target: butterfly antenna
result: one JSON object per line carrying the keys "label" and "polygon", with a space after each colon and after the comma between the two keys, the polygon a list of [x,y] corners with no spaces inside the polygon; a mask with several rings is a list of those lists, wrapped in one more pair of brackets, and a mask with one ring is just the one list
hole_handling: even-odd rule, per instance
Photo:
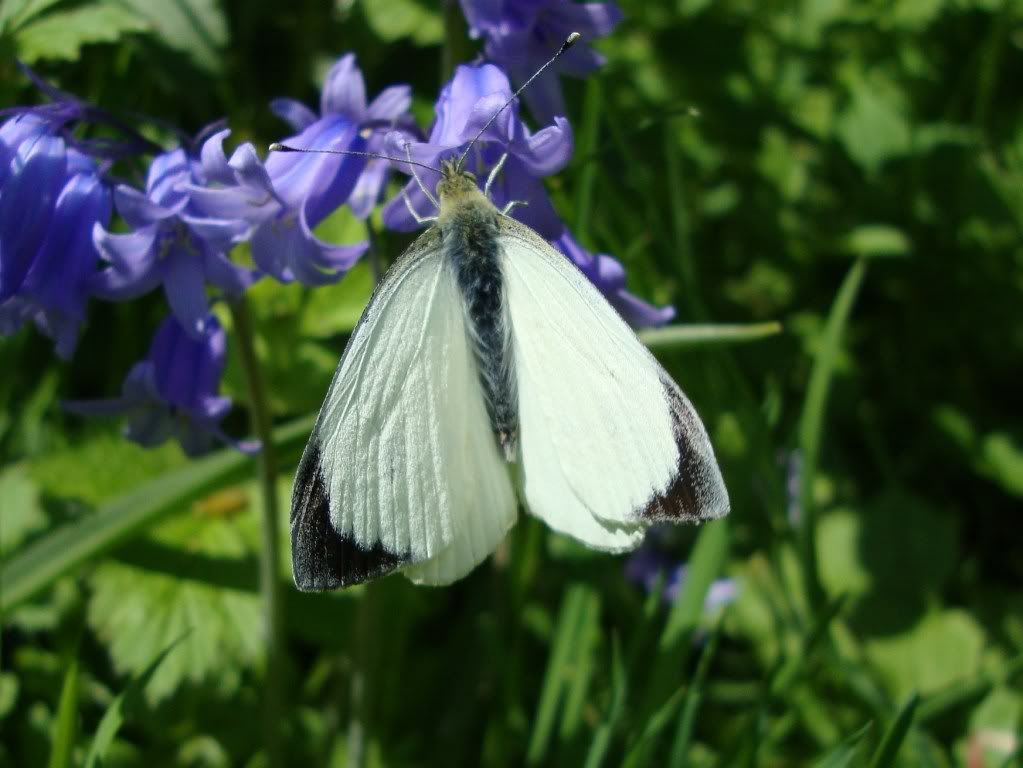
{"label": "butterfly antenna", "polygon": [[456,167],[459,171],[463,168],[466,157],[476,143],[495,121],[500,114],[541,74],[550,66],[581,37],[579,32],[571,32],[556,53],[519,87],[500,109],[495,112],[489,120],[470,142],[459,158]]}
{"label": "butterfly antenna", "polygon": [[351,150],[309,149],[292,147],[275,141],[268,148],[270,152],[318,153],[324,154],[349,155],[388,160],[397,163],[416,166],[441,173],[441,170],[432,166],[414,161],[410,159],[404,159],[382,154]]}

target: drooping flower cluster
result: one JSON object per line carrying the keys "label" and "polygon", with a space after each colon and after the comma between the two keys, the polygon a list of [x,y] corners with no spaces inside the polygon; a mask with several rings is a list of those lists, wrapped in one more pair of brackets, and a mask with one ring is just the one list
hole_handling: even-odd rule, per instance
{"label": "drooping flower cluster", "polygon": [[565,74],[576,77],[585,77],[604,64],[604,58],[591,48],[587,41],[608,35],[622,19],[621,11],[614,2],[577,3],[572,0],[460,0],[472,37],[484,39],[484,52],[488,60],[500,66],[520,86],[553,54],[572,32],[579,32],[582,39],[560,57],[549,70],[536,79],[523,95],[536,119],[546,122],[566,112],[558,74]]}
{"label": "drooping flower cluster", "polygon": [[[10,117],[0,127],[0,334],[9,334],[31,321],[54,340],[60,357],[71,357],[91,298],[123,302],[160,289],[171,312],[154,337],[148,356],[130,370],[119,399],[67,403],[76,414],[128,416],[127,436],[147,446],[174,437],[192,454],[219,440],[249,451],[254,446],[229,439],[219,427],[232,402],[218,394],[227,336],[210,309],[219,299],[234,301],[262,276],[316,287],[342,278],[367,249],[367,242],[332,244],[314,234],[318,226],[343,204],[358,218],[367,219],[380,203],[393,169],[408,173],[408,164],[346,152],[390,155],[437,167],[442,159],[460,156],[478,135],[465,164],[482,179],[504,158],[503,168],[489,192],[499,209],[517,202],[512,214],[553,243],[603,292],[626,320],[636,326],[664,324],[674,316],[674,309],[653,307],[626,292],[624,267],[607,254],[591,254],[580,245],[557,216],[542,179],[563,169],[571,158],[574,138],[562,102],[558,73],[582,76],[600,65],[602,59],[583,42],[575,45],[524,95],[542,126],[534,131],[524,121],[512,96],[511,81],[522,83],[575,30],[588,40],[608,33],[622,16],[613,2],[578,4],[565,0],[461,0],[473,35],[484,39],[488,63],[459,66],[436,102],[434,121],[425,140],[410,115],[411,89],[404,85],[388,87],[371,101],[353,55],[342,56],[327,75],[317,112],[293,99],[276,99],[269,107],[295,131],[283,143],[309,152],[272,153],[264,160],[250,142],[225,151],[230,130],[213,126],[199,139],[168,150],[156,148],[118,120],[27,73],[51,101],[43,106],[5,110]],[[382,209],[385,227],[408,232],[419,226],[404,197],[421,217],[433,216],[432,203],[414,178]],[[109,182],[111,161],[134,153],[153,154],[142,188]],[[127,132],[125,141],[79,138],[72,128],[103,121]],[[255,268],[233,262],[232,249],[248,242]],[[440,175],[423,169],[419,180],[434,189]],[[115,209],[122,223],[110,222]]]}
{"label": "drooping flower cluster", "polygon": [[96,271],[97,255],[90,236],[94,226],[108,223],[111,212],[110,192],[102,180],[97,161],[72,147],[61,134],[62,122],[27,112],[11,118],[0,127],[0,334],[9,335],[30,321],[55,341],[58,355],[66,360],[72,356],[85,315],[90,276]]}
{"label": "drooping flower cluster", "polygon": [[125,415],[128,419],[125,436],[146,447],[155,446],[170,438],[176,439],[190,456],[206,452],[216,439],[249,454],[259,449],[258,442],[236,441],[226,435],[219,426],[231,407],[231,399],[218,394],[226,359],[226,333],[215,316],[210,315],[201,322],[202,330],[197,337],[191,328],[187,329],[173,316],[167,317],[156,331],[146,358],[131,369],[123,384],[121,397],[107,400],[65,402],[64,407],[71,412],[89,416]]}

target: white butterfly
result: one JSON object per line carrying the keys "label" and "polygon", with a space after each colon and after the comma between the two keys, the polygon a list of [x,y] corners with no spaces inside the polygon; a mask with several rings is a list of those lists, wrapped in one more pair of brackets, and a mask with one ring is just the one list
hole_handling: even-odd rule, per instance
{"label": "white butterfly", "polygon": [[[635,548],[652,522],[695,522],[724,516],[729,508],[727,493],[705,429],[688,399],[602,295],[568,259],[532,230],[497,209],[460,163],[445,161],[437,191],[440,215],[388,271],[373,295],[343,355],[298,468],[291,509],[293,571],[297,586],[305,591],[344,588],[398,570],[418,584],[445,585],[466,575],[493,551],[517,519],[518,502],[553,528],[601,551],[620,552]],[[515,484],[508,464],[518,464]]]}

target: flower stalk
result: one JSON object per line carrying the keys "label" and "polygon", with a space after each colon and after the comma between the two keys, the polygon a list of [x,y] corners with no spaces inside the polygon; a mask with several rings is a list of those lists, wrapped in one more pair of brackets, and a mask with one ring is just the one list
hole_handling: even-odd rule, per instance
{"label": "flower stalk", "polygon": [[277,466],[268,395],[255,350],[255,330],[245,297],[240,297],[230,303],[240,357],[248,391],[252,428],[263,447],[257,458],[259,482],[262,499],[262,544],[260,554],[260,590],[262,595],[266,649],[266,674],[264,690],[264,733],[268,767],[279,768],[284,765],[280,724],[284,721],[285,671],[285,621],[282,589],[280,579],[280,531],[277,486]]}

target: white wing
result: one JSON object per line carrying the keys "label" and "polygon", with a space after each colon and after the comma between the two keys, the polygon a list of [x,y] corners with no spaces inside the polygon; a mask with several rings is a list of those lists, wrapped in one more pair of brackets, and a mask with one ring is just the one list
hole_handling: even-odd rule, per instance
{"label": "white wing", "polygon": [[303,589],[330,589],[359,583],[397,568],[406,568],[411,579],[423,583],[446,583],[466,574],[494,549],[515,519],[516,507],[512,486],[489,425],[475,363],[469,347],[458,288],[441,255],[439,236],[432,230],[421,236],[389,273],[372,298],[343,355],[298,469],[292,503],[293,569],[297,586]]}
{"label": "white wing", "polygon": [[632,549],[642,537],[645,526],[655,521],[697,521],[726,515],[730,502],[705,429],[685,395],[600,293],[571,262],[531,230],[507,217],[501,219],[501,243],[519,398],[520,458],[523,470],[525,499],[529,509],[552,527],[597,548],[613,551]]}

